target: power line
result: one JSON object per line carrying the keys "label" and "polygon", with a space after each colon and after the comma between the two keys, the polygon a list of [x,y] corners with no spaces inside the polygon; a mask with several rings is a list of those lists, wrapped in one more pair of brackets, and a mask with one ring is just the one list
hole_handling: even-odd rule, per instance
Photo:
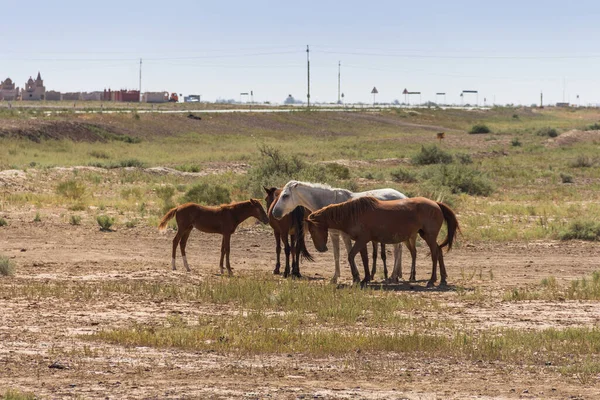
{"label": "power line", "polygon": [[500,55],[494,56],[457,55],[446,55],[424,54],[408,54],[386,53],[362,52],[353,52],[331,51],[316,50],[315,53],[338,55],[370,56],[404,58],[416,58],[439,59],[514,59],[516,60],[521,59],[525,60],[536,59],[544,60],[551,59],[583,59],[600,58],[600,54],[578,55],[539,56],[504,56]]}

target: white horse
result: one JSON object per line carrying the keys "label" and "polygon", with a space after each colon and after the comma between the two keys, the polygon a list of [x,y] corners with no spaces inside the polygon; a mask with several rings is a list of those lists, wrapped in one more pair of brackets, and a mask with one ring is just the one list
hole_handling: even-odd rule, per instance
{"label": "white horse", "polygon": [[[303,206],[313,212],[331,204],[341,203],[351,199],[367,196],[372,196],[380,200],[390,200],[403,199],[407,196],[391,188],[373,190],[355,193],[345,189],[333,188],[327,185],[296,181],[292,180],[285,185],[272,211],[272,215],[278,219],[291,212],[299,205]],[[329,230],[332,241],[335,263],[335,272],[331,282],[335,283],[340,276],[339,255],[339,238],[341,234],[349,255],[352,246],[351,239],[344,232]],[[395,244],[394,249],[394,270],[390,279],[395,283],[402,276],[401,259],[402,250],[400,244]],[[405,243],[411,253],[412,259],[411,280],[414,279],[414,273],[416,266],[416,236]]]}

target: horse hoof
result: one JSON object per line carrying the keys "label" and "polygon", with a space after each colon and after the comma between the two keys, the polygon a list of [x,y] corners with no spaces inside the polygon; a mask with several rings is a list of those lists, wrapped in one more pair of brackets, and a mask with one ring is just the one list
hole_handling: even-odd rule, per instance
{"label": "horse hoof", "polygon": [[428,281],[427,285],[425,286],[428,288],[434,287],[434,281]]}
{"label": "horse hoof", "polygon": [[441,287],[447,287],[447,282],[444,280],[442,280],[439,285]]}
{"label": "horse hoof", "polygon": [[337,284],[337,277],[333,277],[330,281],[330,284]]}
{"label": "horse hoof", "polygon": [[280,273],[279,269],[275,269],[274,271],[273,269],[273,274],[276,275],[280,275]]}

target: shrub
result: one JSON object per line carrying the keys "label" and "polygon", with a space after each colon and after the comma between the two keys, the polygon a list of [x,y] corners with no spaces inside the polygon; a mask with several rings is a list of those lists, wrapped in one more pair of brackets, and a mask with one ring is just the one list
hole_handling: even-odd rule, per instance
{"label": "shrub", "polygon": [[0,217],[0,227],[7,226],[8,224],[8,222],[2,217]]}
{"label": "shrub", "polygon": [[412,160],[413,163],[419,165],[442,164],[450,164],[453,160],[453,156],[447,152],[441,149],[435,145],[430,146],[422,146],[420,153],[414,156]]}
{"label": "shrub", "polygon": [[58,184],[56,188],[56,192],[60,195],[74,201],[80,201],[84,197],[86,189],[84,184],[75,180],[68,180]]}
{"label": "shrub", "polygon": [[594,160],[590,157],[582,155],[580,155],[574,160],[570,163],[570,166],[576,168],[585,168],[592,167],[594,164]]}
{"label": "shrub", "polygon": [[13,276],[15,272],[15,266],[13,262],[7,257],[3,256],[0,256],[0,275],[3,276]]}
{"label": "shrub", "polygon": [[517,138],[516,137],[512,139],[511,144],[514,147],[520,147],[522,145],[521,141]]}
{"label": "shrub", "polygon": [[600,123],[595,123],[591,125],[590,125],[585,129],[586,131],[593,130],[600,130]]}
{"label": "shrub", "polygon": [[36,212],[36,214],[34,218],[33,222],[41,222],[41,217],[39,212]]}
{"label": "shrub", "polygon": [[491,131],[489,127],[484,124],[474,124],[469,132],[471,134],[481,134],[490,133]]}
{"label": "shrub", "polygon": [[185,172],[197,173],[201,171],[201,167],[197,165],[186,165],[188,164],[184,165],[175,166],[175,169],[180,171]]}
{"label": "shrub", "polygon": [[479,171],[465,166],[459,165],[450,166],[443,165],[439,169],[432,177],[433,181],[449,188],[451,192],[455,194],[464,193],[472,195],[489,196],[493,191],[493,185],[486,176]]}
{"label": "shrub", "polygon": [[81,217],[77,215],[71,215],[69,223],[72,225],[80,225],[81,221]]}
{"label": "shrub", "polygon": [[473,162],[471,155],[467,153],[459,153],[455,155],[456,159],[462,164],[472,164]]}
{"label": "shrub", "polygon": [[417,181],[417,178],[415,173],[404,168],[398,168],[390,173],[393,181],[395,182],[402,183],[413,183]]}
{"label": "shrub", "polygon": [[125,224],[126,227],[129,228],[134,228],[137,224],[138,221],[134,219],[135,220],[128,220]]}
{"label": "shrub", "polygon": [[553,138],[558,136],[558,132],[556,129],[548,127],[546,127],[538,130],[537,133],[538,136],[546,136],[551,137]]}
{"label": "shrub", "polygon": [[231,202],[231,198],[229,189],[220,185],[210,185],[207,183],[203,183],[192,186],[183,197],[183,201],[209,205],[217,205]]}
{"label": "shrub", "polygon": [[572,176],[568,174],[560,173],[560,178],[561,176],[562,183],[573,183],[574,181]]}
{"label": "shrub", "polygon": [[142,161],[135,159],[125,159],[127,160],[123,160],[119,161],[118,165],[123,168],[128,167],[142,168],[146,165]]}
{"label": "shrub", "polygon": [[111,231],[111,228],[114,223],[114,218],[104,215],[98,215],[96,219],[98,224],[100,227],[101,231]]}
{"label": "shrub", "polygon": [[587,220],[575,220],[569,225],[566,230],[560,232],[559,236],[561,240],[570,240],[575,239],[591,241],[596,241],[600,240],[600,222],[598,222]]}
{"label": "shrub", "polygon": [[345,180],[350,179],[350,172],[349,168],[343,165],[335,163],[327,163],[326,165],[325,163],[325,168],[328,175],[332,175],[338,179]]}
{"label": "shrub", "polygon": [[94,151],[90,151],[88,154],[92,157],[100,159],[109,159],[110,157],[107,152],[96,150],[92,150]]}

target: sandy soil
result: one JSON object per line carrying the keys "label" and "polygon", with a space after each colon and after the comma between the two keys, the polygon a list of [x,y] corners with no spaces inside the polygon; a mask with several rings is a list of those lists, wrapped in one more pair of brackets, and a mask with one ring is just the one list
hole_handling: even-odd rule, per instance
{"label": "sandy soil", "polygon": [[[19,267],[16,277],[0,279],[0,388],[18,388],[51,398],[247,398],[486,399],[521,398],[591,399],[600,397],[600,388],[560,374],[551,367],[535,368],[499,362],[466,362],[435,353],[423,358],[388,355],[354,354],[347,357],[316,357],[299,354],[263,356],[251,356],[140,347],[134,348],[82,341],[78,335],[140,322],[160,322],[175,313],[189,317],[221,311],[208,305],[183,302],[159,303],[141,299],[116,299],[89,302],[33,300],[2,295],[9,287],[31,281],[60,282],[140,279],[160,282],[197,281],[209,278],[218,271],[219,237],[193,232],[188,245],[188,258],[193,269],[189,274],[181,270],[170,271],[170,250],[173,231],[163,235],[148,227],[101,232],[93,225],[72,226],[50,218],[40,223],[32,223],[29,215],[22,215],[0,230],[0,253],[11,257]],[[446,256],[451,285],[461,284],[469,290],[478,289],[490,299],[485,301],[461,301],[455,291],[423,290],[429,272],[427,254],[421,249],[418,262],[418,284],[399,284],[398,290],[432,298],[453,305],[447,315],[423,314],[423,318],[451,319],[473,328],[504,327],[539,329],[548,327],[597,326],[600,321],[600,310],[594,302],[501,302],[502,294],[511,288],[538,284],[543,277],[554,276],[562,283],[590,273],[600,267],[600,248],[597,244],[548,242],[494,244],[464,243]],[[272,269],[275,259],[272,234],[261,226],[246,226],[237,233],[232,244],[232,262],[236,274],[251,274]],[[316,263],[303,263],[303,274],[311,280],[310,284],[326,284],[333,272],[333,254],[317,254]],[[346,267],[341,276],[349,283],[350,273]],[[49,368],[56,362],[66,368]]]}

